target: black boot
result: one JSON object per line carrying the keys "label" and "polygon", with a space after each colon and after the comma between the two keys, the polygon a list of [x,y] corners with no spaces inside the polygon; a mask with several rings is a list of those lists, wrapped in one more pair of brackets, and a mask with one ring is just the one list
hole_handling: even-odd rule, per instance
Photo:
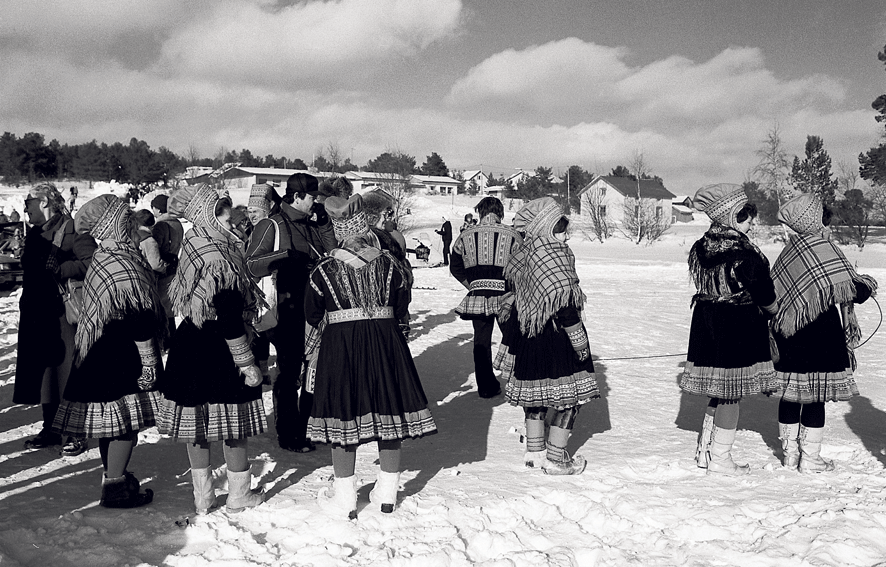
{"label": "black boot", "polygon": [[133,508],[142,506],[150,503],[153,498],[153,491],[148,489],[143,493],[138,492],[140,487],[137,479],[131,473],[127,473],[123,476],[116,478],[110,478],[104,477],[102,483],[102,493],[100,505],[109,508]]}

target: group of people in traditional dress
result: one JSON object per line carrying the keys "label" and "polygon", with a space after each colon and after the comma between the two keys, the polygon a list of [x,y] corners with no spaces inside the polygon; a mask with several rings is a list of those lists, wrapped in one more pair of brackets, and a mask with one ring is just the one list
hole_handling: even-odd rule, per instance
{"label": "group of people in traditional dress", "polygon": [[[232,224],[232,201],[204,183],[185,187],[151,201],[158,228],[142,230],[151,220],[135,215],[126,200],[105,194],[86,202],[72,219],[57,188],[47,183],[31,189],[25,205],[32,227],[27,233],[14,402],[43,405],[43,429],[27,446],[40,449],[66,439],[82,451],[89,439],[98,439],[103,468],[101,504],[107,507],[137,507],[154,498],[127,468],[140,431],[156,425],[161,433],[186,446],[197,514],[206,514],[217,505],[210,455],[212,442],[222,442],[228,485],[226,508],[232,514],[262,503],[264,495],[252,487],[247,440],[268,430],[261,385],[272,383],[277,441],[282,449],[307,453],[319,442],[330,446],[335,480],[317,496],[322,507],[341,517],[355,517],[357,508],[356,451],[361,444],[377,442],[380,467],[370,500],[388,513],[397,507],[402,439],[431,435],[437,430],[407,343],[413,277],[402,234],[366,208],[359,194],[344,199],[343,178],[321,184],[313,176],[297,173],[288,180],[284,197],[266,184],[253,185],[246,213],[252,226],[248,239]],[[731,460],[740,400],[746,395],[783,391],[779,414],[786,466],[812,472],[834,468],[820,456],[825,402],[856,395],[851,348],[860,337],[851,306],[876,292],[875,280],[857,274],[822,225],[822,203],[804,194],[782,206],[778,217],[796,232],[771,271],[764,254],[746,237],[757,213],[740,186],[721,184],[700,189],[694,203],[712,219],[711,228],[690,250],[689,269],[697,288],[687,361],[679,383],[685,391],[710,397],[696,453],[697,464],[711,472],[742,475],[750,469]],[[568,241],[569,217],[549,196],[526,203],[506,227],[502,202],[487,196],[475,208],[480,223],[464,228],[452,248],[450,272],[469,292],[454,310],[474,327],[473,355],[479,396],[490,399],[503,393],[493,369],[501,370],[506,401],[525,410],[525,465],[553,475],[582,474],[587,460],[566,450],[579,407],[600,396],[582,311],[586,301]],[[66,316],[67,280],[83,280],[79,321]],[[154,237],[165,266],[153,266],[139,241]],[[502,331],[501,347],[493,361],[492,334],[497,320]],[[267,363],[271,344],[277,352],[277,373],[272,379]],[[191,224],[186,233],[178,218]],[[780,354],[773,364],[773,343]]]}
{"label": "group of people in traditional dress", "polygon": [[864,302],[876,292],[877,282],[869,276],[858,274],[823,225],[824,211],[819,197],[803,192],[780,207],[777,218],[794,231],[771,269],[767,258],[747,236],[758,212],[740,185],[718,184],[700,188],[692,202],[712,220],[711,228],[691,247],[688,265],[696,288],[686,364],[679,380],[684,392],[710,397],[696,451],[697,465],[711,473],[742,475],[750,473],[749,465],[735,463],[731,454],[738,422],[740,401],[749,395],[781,393],[777,417],[785,467],[803,472],[833,471],[834,464],[820,455],[825,419],[824,402],[844,401],[859,393],[853,374],[856,365],[852,350],[862,338],[852,304]]}

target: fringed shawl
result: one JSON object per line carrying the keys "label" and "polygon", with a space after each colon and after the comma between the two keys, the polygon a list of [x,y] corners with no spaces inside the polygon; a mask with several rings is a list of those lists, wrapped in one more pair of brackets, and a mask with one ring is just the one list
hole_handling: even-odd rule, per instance
{"label": "fringed shawl", "polygon": [[777,259],[772,270],[772,277],[778,297],[778,311],[773,320],[773,327],[788,338],[816,319],[833,305],[846,304],[848,317],[844,324],[846,331],[847,345],[850,349],[857,345],[861,337],[861,332],[851,304],[856,295],[855,282],[861,282],[875,292],[878,284],[869,276],[859,275],[836,245],[818,234],[810,233],[802,235],[792,235],[787,245]]}
{"label": "fringed shawl", "polygon": [[213,300],[216,294],[223,290],[235,290],[241,293],[245,302],[244,321],[252,321],[255,317],[257,302],[255,283],[248,277],[243,253],[232,240],[227,238],[221,232],[202,226],[194,226],[184,237],[179,265],[168,292],[175,314],[189,319],[200,329],[206,320],[214,320],[216,316]]}
{"label": "fringed shawl", "polygon": [[157,322],[155,336],[159,342],[166,333],[167,326],[159,323],[166,319],[157,290],[157,284],[152,270],[140,252],[127,241],[118,241],[107,239],[100,243],[95,251],[84,281],[83,292],[83,308],[75,337],[75,341],[80,358],[84,358],[91,347],[99,340],[107,323],[115,319],[123,319],[126,314],[147,311],[153,312]]}
{"label": "fringed shawl", "polygon": [[[503,308],[508,309],[512,301],[516,304],[521,331],[526,336],[533,337],[541,333],[548,321],[562,308],[572,305],[581,312],[587,297],[580,287],[575,265],[575,258],[569,246],[553,237],[553,229],[563,216],[561,207],[552,198],[546,197],[526,203],[515,216],[515,228],[526,233],[522,246],[512,255],[504,270],[504,276],[511,284],[514,291],[513,298],[507,296],[503,301]],[[507,313],[502,313],[502,319],[507,319]]]}
{"label": "fringed shawl", "polygon": [[[372,247],[367,247],[357,251],[341,248],[333,250],[329,257],[320,262],[314,270],[319,271],[328,282],[331,291],[340,293],[345,297],[336,297],[335,301],[340,308],[360,308],[369,313],[376,311],[380,308],[389,305],[390,284],[394,270],[399,270],[404,286],[408,280],[408,276],[394,256],[388,252]],[[340,299],[346,299],[350,307],[339,304]],[[318,293],[322,293],[311,278],[311,284]],[[390,260],[387,267],[381,257],[386,257]]]}
{"label": "fringed shawl", "polygon": [[688,258],[689,272],[698,292],[693,301],[704,299],[719,301],[741,301],[740,297],[744,290],[732,271],[741,261],[753,255],[760,258],[768,270],[769,264],[768,259],[746,235],[732,228],[714,222],[704,236],[693,245]]}

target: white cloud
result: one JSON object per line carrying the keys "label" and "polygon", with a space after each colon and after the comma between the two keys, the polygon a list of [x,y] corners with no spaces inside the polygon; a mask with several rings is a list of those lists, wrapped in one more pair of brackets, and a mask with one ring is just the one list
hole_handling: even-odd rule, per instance
{"label": "white cloud", "polygon": [[776,115],[793,107],[812,104],[833,105],[846,97],[842,85],[828,77],[817,76],[788,81],[779,80],[766,68],[761,50],[753,48],[728,48],[710,60],[699,64],[680,56],[670,56],[644,66],[630,67],[624,61],[630,54],[626,48],[601,46],[572,37],[519,51],[509,50],[493,55],[473,68],[452,86],[447,100],[452,107],[466,107],[504,117],[548,123],[572,124],[586,121],[615,120],[628,127],[640,128],[660,124],[669,124],[683,128],[688,124],[719,121],[723,115],[767,113]]}
{"label": "white cloud", "polygon": [[211,16],[192,23],[164,44],[160,69],[177,73],[219,78],[231,81],[299,86],[318,77],[348,83],[347,73],[360,73],[375,65],[390,65],[390,58],[410,56],[456,32],[459,23],[462,6],[461,0],[345,0],[299,3],[282,8],[237,0],[228,0],[217,5]]}

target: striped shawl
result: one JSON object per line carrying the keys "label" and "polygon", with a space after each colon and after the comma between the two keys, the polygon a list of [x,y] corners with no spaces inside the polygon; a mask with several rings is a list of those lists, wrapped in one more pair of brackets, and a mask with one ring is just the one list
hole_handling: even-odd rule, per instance
{"label": "striped shawl", "polygon": [[792,235],[789,242],[777,259],[772,270],[772,277],[778,298],[778,311],[773,320],[773,327],[785,337],[789,337],[813,321],[834,305],[844,304],[848,306],[848,316],[845,322],[847,345],[851,348],[858,344],[861,334],[852,304],[856,291],[854,282],[861,282],[876,292],[877,283],[871,277],[858,274],[839,248],[833,243],[817,234]]}
{"label": "striped shawl", "polygon": [[575,266],[575,257],[568,245],[563,242],[547,236],[536,236],[532,238],[528,238],[512,256],[504,272],[505,278],[512,284],[521,332],[526,336],[533,337],[541,333],[545,325],[561,308],[572,305],[580,312],[583,308],[586,297],[580,286]]}
{"label": "striped shawl", "polygon": [[223,290],[235,290],[240,292],[245,299],[244,322],[250,322],[255,318],[257,303],[260,293],[246,271],[244,254],[233,241],[220,232],[204,226],[195,226],[184,236],[179,265],[168,292],[175,314],[191,320],[200,329],[206,320],[214,320],[216,316],[213,300],[216,294]]}
{"label": "striped shawl", "polygon": [[153,311],[157,322],[155,335],[159,342],[165,334],[167,327],[159,323],[166,319],[157,290],[156,280],[150,267],[142,255],[130,242],[107,239],[100,242],[95,252],[84,280],[83,293],[83,310],[76,332],[75,341],[80,359],[84,358],[89,350],[101,337],[106,324],[113,319],[122,319],[127,313]]}

